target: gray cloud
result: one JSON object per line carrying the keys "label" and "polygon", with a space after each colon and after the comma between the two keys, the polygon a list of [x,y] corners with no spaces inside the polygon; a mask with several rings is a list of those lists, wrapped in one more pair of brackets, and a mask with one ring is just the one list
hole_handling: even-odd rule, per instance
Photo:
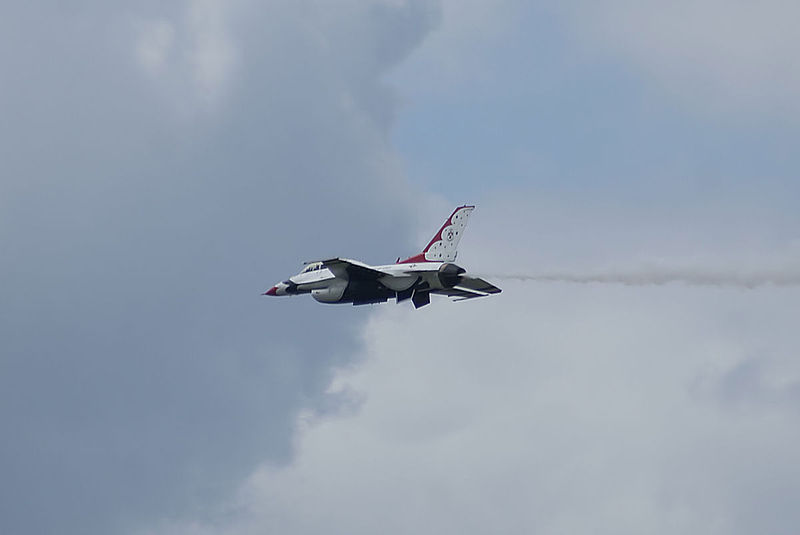
{"label": "gray cloud", "polygon": [[260,291],[296,270],[298,261],[331,254],[359,254],[367,260],[393,258],[410,237],[394,222],[408,211],[411,195],[386,139],[395,99],[379,77],[413,48],[437,21],[436,11],[420,3],[348,3],[336,7],[310,4],[199,2],[170,7],[148,2],[123,11],[101,4],[4,8],[0,34],[3,120],[0,135],[3,176],[0,187],[0,414],[4,438],[0,448],[0,530],[11,533],[101,533],[126,531],[156,517],[198,513],[230,491],[260,461],[282,462],[290,457],[293,416],[299,407],[316,403],[329,380],[331,364],[346,362],[356,347],[361,310],[300,307],[298,302],[271,302],[259,296]]}
{"label": "gray cloud", "polygon": [[[364,328],[363,364],[339,370],[332,380],[331,393],[360,394],[360,409],[340,414],[301,414],[296,420],[298,456],[291,464],[278,467],[266,463],[255,471],[214,522],[162,523],[146,533],[256,534],[265,532],[418,533],[675,533],[791,533],[799,519],[791,499],[800,491],[796,389],[800,379],[795,322],[798,288],[769,286],[749,292],[679,285],[663,287],[536,285],[507,281],[500,296],[455,305],[443,299],[418,312],[402,307],[380,307]],[[498,199],[480,211],[462,245],[473,254],[466,267],[479,265],[504,229],[504,243],[516,243],[540,227],[527,214],[511,208],[536,202],[515,192],[514,199]],[[591,260],[594,233],[565,239],[560,228],[538,247],[516,251],[519,260],[559,255],[567,250]],[[653,247],[661,233],[651,221],[634,251]],[[595,232],[612,236],[614,224],[587,209]],[[701,221],[692,219],[684,243],[691,245]],[[566,203],[550,207],[555,214],[573,214]],[[624,258],[637,256],[621,246],[615,253]],[[674,230],[674,219],[663,224]]]}
{"label": "gray cloud", "polygon": [[694,109],[734,116],[745,116],[796,121],[800,107],[797,95],[800,88],[800,73],[795,58],[800,50],[800,42],[791,22],[800,12],[796,4],[782,0],[771,0],[757,4],[725,2],[721,0],[681,1],[668,3],[611,1],[602,3],[578,2],[559,6],[558,11],[566,16],[575,33],[594,53],[602,51],[629,62],[654,81],[657,89],[679,96]]}
{"label": "gray cloud", "polygon": [[[404,254],[433,229],[452,202],[413,195],[387,141],[397,102],[382,77],[438,23],[439,13],[425,2],[242,2],[140,3],[123,11],[104,3],[4,8],[0,21],[0,101],[4,113],[0,136],[0,423],[0,530],[9,532],[280,533],[536,532],[541,533],[792,533],[797,525],[798,468],[796,288],[765,286],[752,293],[693,287],[576,286],[504,282],[501,296],[455,305],[443,299],[424,310],[309,306],[305,301],[269,301],[256,294],[297,267],[297,260],[341,253],[378,261]],[[525,158],[525,174],[536,187],[493,192],[476,213],[458,262],[476,271],[519,271],[530,265],[550,275],[640,277],[641,272],[600,272],[596,266],[639,266],[654,258],[672,266],[733,266],[713,273],[736,277],[797,258],[797,220],[791,180],[772,180],[760,169],[745,192],[721,186],[696,192],[691,173],[648,172],[639,191],[608,183],[571,195],[596,179],[593,165],[551,175],[536,182]],[[599,137],[553,136],[559,125],[595,124],[580,104],[607,105],[601,94],[615,91],[604,75],[561,104],[545,91],[542,107],[527,108],[530,87],[495,75],[525,71],[558,78],[560,71],[528,63],[532,34],[548,53],[559,48],[547,32],[575,29],[595,49],[653,71],[654,79],[703,106],[718,98],[725,111],[793,109],[791,69],[775,84],[746,72],[761,69],[761,53],[722,63],[704,33],[715,24],[715,2],[708,3],[678,44],[657,22],[680,23],[680,15],[611,6],[610,16],[580,9],[579,20],[546,19],[538,30],[526,19],[481,8],[461,14],[459,34],[444,37],[425,77],[437,78],[438,107],[481,76],[492,83],[474,90],[483,97],[440,117],[454,122],[430,148],[445,160],[459,160],[476,128],[489,127],[473,146],[514,141],[539,149],[545,137],[565,146],[565,159],[584,162]],[[522,98],[510,111],[523,118],[551,109],[538,134],[481,124],[512,85]],[[436,210],[414,240],[404,223],[421,203]],[[712,170],[722,176],[751,160],[741,151]],[[584,58],[571,47],[553,61],[581,71]],[[792,44],[779,31],[774,41],[780,66]],[[470,191],[466,177],[455,172],[445,191]],[[519,57],[488,49],[499,40],[519,47]],[[607,115],[625,129],[631,122],[612,102]],[[471,123],[460,116],[477,102],[482,108]],[[675,130],[651,141],[672,148]],[[509,71],[486,68],[493,60],[508,61]],[[632,23],[615,35],[617,15]],[[568,75],[553,86],[576,85]],[[668,99],[653,106],[673,112]],[[663,164],[644,151],[647,164]]]}

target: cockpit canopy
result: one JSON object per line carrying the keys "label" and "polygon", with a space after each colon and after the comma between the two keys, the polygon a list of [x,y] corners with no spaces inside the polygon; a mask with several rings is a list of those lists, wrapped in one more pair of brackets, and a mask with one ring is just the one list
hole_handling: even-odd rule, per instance
{"label": "cockpit canopy", "polygon": [[301,274],[313,271],[317,271],[324,268],[322,262],[312,262],[308,264],[305,267],[301,272]]}

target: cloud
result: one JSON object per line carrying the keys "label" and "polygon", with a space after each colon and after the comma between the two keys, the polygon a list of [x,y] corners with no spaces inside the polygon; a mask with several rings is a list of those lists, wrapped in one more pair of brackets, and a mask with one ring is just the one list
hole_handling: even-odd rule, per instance
{"label": "cloud", "polygon": [[137,58],[143,68],[152,76],[156,76],[163,73],[167,67],[168,57],[171,52],[174,40],[175,31],[174,26],[167,21],[163,20],[156,20],[143,24],[136,50]]}
{"label": "cloud", "polygon": [[[570,532],[617,533],[751,533],[757,529],[789,534],[799,520],[790,498],[798,493],[797,410],[796,388],[800,375],[795,349],[799,340],[793,321],[799,291],[794,288],[770,288],[748,291],[715,288],[536,285],[508,281],[499,296],[455,305],[442,299],[417,312],[406,306],[378,306],[362,331],[364,342],[360,364],[339,369],[328,392],[358,401],[359,405],[336,415],[307,412],[296,419],[297,458],[289,465],[263,464],[213,522],[192,524],[199,532],[237,534],[272,532],[398,533],[491,532],[548,534]],[[513,208],[533,202],[517,193],[514,200],[498,199],[477,211],[461,247],[474,254],[463,265],[476,269],[487,264],[499,229],[506,229],[504,246],[539,228]],[[594,234],[566,241],[560,231],[550,230],[556,240],[521,250],[516,259],[557,258],[564,250],[583,251],[583,261],[592,262]],[[613,237],[613,209],[594,206],[579,216],[594,221],[594,231]],[[671,219],[640,229],[649,239],[632,250],[651,247],[675,225]],[[179,533],[185,525],[166,522],[150,533]],[[552,207],[548,218],[577,213],[566,204]],[[623,245],[615,252],[628,258],[633,253]],[[695,238],[686,235],[683,246],[692,247]]]}
{"label": "cloud", "polygon": [[[257,293],[297,269],[297,261],[341,254],[378,262],[414,251],[409,218],[426,219],[423,241],[453,203],[412,191],[389,139],[399,100],[385,78],[455,7],[424,2],[353,2],[336,3],[143,3],[122,12],[101,2],[57,8],[18,5],[0,20],[0,56],[3,60],[0,209],[0,415],[5,439],[0,446],[0,525],[3,531],[194,533],[457,531],[781,533],[797,526],[797,433],[796,288],[732,289],[505,283],[500,297],[467,303],[438,302],[424,310],[309,306],[306,301],[265,302]],[[666,171],[652,190],[629,191],[616,182],[601,195],[566,195],[585,183],[550,181],[552,196],[517,186],[482,199],[458,261],[477,272],[533,268],[585,273],[598,266],[643,265],[652,260],[692,266],[730,265],[746,271],[796,258],[798,219],[789,195],[755,186],[744,199],[722,184],[712,191],[670,190],[683,177]],[[560,21],[547,17],[538,31],[529,31],[522,16],[488,20],[490,39],[470,41],[492,11],[475,5],[458,19],[460,32],[442,38],[425,76],[449,73],[432,104],[473,122],[443,118],[441,136],[427,117],[420,138],[439,158],[473,165],[516,136],[526,148],[551,139],[577,167],[555,176],[596,175],[590,148],[615,161],[632,152],[626,136],[612,153],[601,142],[614,106],[594,119],[590,136],[574,136],[593,113],[574,103],[592,101],[596,86],[557,76],[574,49],[564,44]],[[755,111],[790,106],[787,94],[727,66],[714,73],[717,60],[705,47],[691,66],[675,50],[657,30],[616,36],[613,22],[590,10],[570,20],[589,48],[651,73],[655,81],[702,107],[710,100]],[[480,99],[454,109],[450,97],[471,88],[474,72],[488,79]],[[508,129],[505,118],[525,117],[553,109],[536,132]],[[505,59],[501,73],[533,73],[519,83],[469,59],[472,52],[490,64]],[[546,70],[524,69],[532,35],[544,36],[537,62]],[[566,94],[562,102],[527,94],[542,77],[553,78],[541,95]],[[461,173],[447,173],[449,195],[469,189]],[[511,103],[494,128],[484,128],[498,101]],[[517,28],[509,48],[479,55]],[[658,54],[640,56],[630,51],[650,39]],[[663,147],[665,137],[631,134]],[[630,16],[658,21],[632,7]],[[730,81],[733,96],[716,98]],[[654,155],[643,150],[643,160],[651,170]],[[610,13],[629,16],[619,3]],[[687,37],[702,45],[701,31]]]}
{"label": "cloud", "polygon": [[138,35],[134,51],[136,60],[155,86],[171,99],[170,105],[187,113],[213,109],[224,99],[235,77],[235,71],[239,64],[241,53],[236,44],[233,35],[236,16],[243,16],[243,5],[239,2],[220,2],[213,0],[194,0],[185,4],[185,9],[171,20],[162,17],[151,19],[133,19],[133,26]]}
{"label": "cloud", "polygon": [[188,18],[194,34],[195,49],[192,55],[192,62],[195,81],[200,86],[203,93],[208,98],[218,91],[230,78],[236,62],[236,50],[233,44],[231,36],[225,27],[225,14],[223,6],[227,3],[208,0],[194,2],[190,6]]}
{"label": "cloud", "polygon": [[334,364],[348,362],[359,343],[356,334],[365,312],[355,308],[306,307],[299,301],[269,302],[258,294],[297,270],[301,261],[331,254],[359,255],[368,260],[391,259],[410,238],[398,223],[412,211],[413,194],[386,137],[395,101],[379,77],[417,45],[435,22],[418,4],[353,3],[335,8],[314,4],[142,3],[121,12],[100,2],[65,7],[14,6],[0,20],[0,53],[8,66],[0,96],[5,114],[0,130],[4,172],[0,187],[0,318],[0,418],[5,438],[0,446],[0,532],[123,533],[161,517],[200,514],[225,496],[265,459],[280,464],[292,458],[292,418],[300,408],[320,404]]}
{"label": "cloud", "polygon": [[731,115],[765,115],[771,119],[786,118],[795,121],[800,111],[800,70],[795,59],[800,49],[800,42],[791,22],[800,14],[797,3],[775,0],[754,4],[746,2],[728,2],[717,0],[663,2],[630,2],[622,0],[602,3],[580,2],[559,7],[559,12],[566,15],[577,39],[596,52],[600,51],[622,59],[647,76],[667,92],[676,95],[695,109]]}

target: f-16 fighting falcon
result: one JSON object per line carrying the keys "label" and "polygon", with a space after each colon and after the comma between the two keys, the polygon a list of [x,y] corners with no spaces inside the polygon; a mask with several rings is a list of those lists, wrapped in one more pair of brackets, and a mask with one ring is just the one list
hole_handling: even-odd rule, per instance
{"label": "f-16 fighting falcon", "polygon": [[500,293],[500,289],[482,279],[468,276],[465,269],[453,263],[457,254],[457,246],[462,236],[469,217],[475,207],[466,205],[457,207],[421,253],[393,264],[373,266],[352,259],[336,258],[308,263],[300,273],[272,287],[262,295],[275,296],[310,294],[317,301],[323,303],[350,303],[357,305],[385,302],[393,297],[399,303],[409,299],[417,309],[430,303],[430,294],[446,295],[456,300],[465,300]]}

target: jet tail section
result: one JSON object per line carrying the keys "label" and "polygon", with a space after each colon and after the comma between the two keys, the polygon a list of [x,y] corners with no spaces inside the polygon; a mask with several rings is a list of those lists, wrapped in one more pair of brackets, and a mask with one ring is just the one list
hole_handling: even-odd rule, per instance
{"label": "jet tail section", "polygon": [[400,263],[433,262],[451,262],[455,261],[457,253],[457,246],[462,236],[469,217],[475,206],[464,205],[457,208],[454,211],[420,254],[414,256],[399,262]]}

